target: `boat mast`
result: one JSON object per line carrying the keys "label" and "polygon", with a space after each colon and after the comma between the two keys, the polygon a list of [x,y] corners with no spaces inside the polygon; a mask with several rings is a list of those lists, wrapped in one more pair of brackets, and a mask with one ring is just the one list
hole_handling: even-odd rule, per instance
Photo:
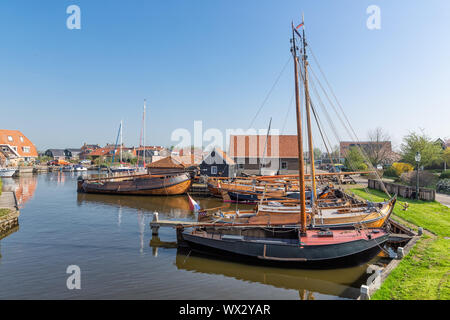
{"label": "boat mast", "polygon": [[123,122],[121,119],[120,130],[120,163],[122,163],[122,153],[123,137]]}
{"label": "boat mast", "polygon": [[270,134],[272,118],[271,116],[269,123],[268,130],[267,132],[265,145],[263,155],[262,162],[260,164],[260,174],[262,174],[261,172],[263,167],[265,167],[265,157],[268,145],[268,139]]}
{"label": "boat mast", "polygon": [[144,103],[143,120],[143,166],[145,169],[145,148],[146,150],[145,145],[145,126],[146,108],[146,99],[144,99]]}
{"label": "boat mast", "polygon": [[302,41],[303,47],[302,49],[303,53],[302,55],[304,71],[304,79],[305,99],[307,122],[308,137],[310,165],[311,167],[312,191],[311,204],[313,208],[317,198],[316,189],[315,173],[314,160],[314,152],[312,138],[310,107],[309,85],[308,82],[308,64],[306,50],[307,43],[306,42],[304,26],[304,19],[302,16],[303,32],[303,37]]}
{"label": "boat mast", "polygon": [[306,213],[305,196],[304,173],[303,145],[302,135],[301,112],[299,93],[298,70],[298,65],[297,48],[295,40],[295,28],[292,22],[292,44],[291,51],[293,55],[294,65],[295,87],[296,108],[297,128],[298,155],[299,177],[300,208],[301,235],[306,235]]}

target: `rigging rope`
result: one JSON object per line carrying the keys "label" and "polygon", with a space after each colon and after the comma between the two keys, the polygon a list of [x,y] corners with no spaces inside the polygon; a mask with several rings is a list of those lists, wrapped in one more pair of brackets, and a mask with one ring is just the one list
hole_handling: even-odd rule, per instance
{"label": "rigging rope", "polygon": [[311,72],[321,88],[335,112],[338,118],[345,129],[349,135],[351,139],[355,139],[357,143],[357,146],[360,152],[369,168],[370,168],[374,171],[377,178],[381,183],[384,192],[390,197],[391,197],[377,171],[373,166],[369,158],[360,145],[360,142],[343,109],[333,90],[326,77],[310,45],[309,44],[308,49],[312,55],[314,60],[318,67],[320,72],[324,79],[340,110],[342,115],[346,119],[347,124],[343,121],[333,102],[331,100],[325,90],[320,81],[312,69],[310,68]]}
{"label": "rigging rope", "polygon": [[264,106],[280,79],[292,57],[290,54],[288,59],[282,69],[271,88],[257,111],[250,124],[248,128],[249,129],[251,128],[254,122]]}

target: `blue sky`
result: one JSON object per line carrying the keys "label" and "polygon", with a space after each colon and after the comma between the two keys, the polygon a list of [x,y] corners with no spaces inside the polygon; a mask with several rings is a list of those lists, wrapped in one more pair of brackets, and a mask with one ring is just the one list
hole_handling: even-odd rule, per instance
{"label": "blue sky", "polygon": [[[431,137],[450,138],[450,42],[447,38],[450,30],[450,1],[430,1],[332,0],[304,1],[244,0],[97,1],[53,0],[43,1],[5,0],[0,3],[0,128],[20,130],[31,139],[40,150],[50,148],[79,147],[83,142],[104,144],[115,140],[120,120],[124,120],[124,140],[127,145],[138,145],[144,97],[148,100],[147,137],[148,144],[169,146],[171,132],[179,127],[193,130],[193,120],[203,120],[204,129],[248,128],[257,111],[289,57],[290,21],[299,22],[304,11],[308,40],[361,141],[366,138],[368,130],[381,127],[391,135],[394,145],[399,145],[402,137],[410,131],[423,129]],[[293,89],[293,73],[291,62],[253,124],[257,128],[266,128],[271,116],[274,127],[285,133],[295,134],[295,111],[290,105]],[[66,26],[66,8],[73,3],[81,8],[81,30],[69,30]],[[381,30],[368,30],[366,8],[373,3],[381,8]],[[288,108],[288,120],[283,128]],[[343,130],[339,133],[348,140]]]}

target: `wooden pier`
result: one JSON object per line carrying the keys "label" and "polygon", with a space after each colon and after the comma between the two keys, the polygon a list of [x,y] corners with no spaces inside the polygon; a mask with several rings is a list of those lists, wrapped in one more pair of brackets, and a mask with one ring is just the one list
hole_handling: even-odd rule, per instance
{"label": "wooden pier", "polygon": [[157,212],[156,212],[154,213],[153,214],[153,219],[150,223],[150,227],[152,230],[152,235],[158,235],[160,226],[161,227],[167,227],[171,228],[184,227],[191,227],[201,225],[213,225],[213,223],[202,223],[193,221],[189,221],[167,220],[159,220],[159,216]]}
{"label": "wooden pier", "polygon": [[33,170],[33,173],[45,173],[49,171],[49,167],[45,165],[36,165]]}
{"label": "wooden pier", "polygon": [[16,172],[12,175],[16,177],[28,174],[32,174],[34,170],[34,168],[33,166],[30,166],[26,167],[19,167]]}
{"label": "wooden pier", "polygon": [[189,190],[189,194],[192,196],[203,197],[210,197],[211,195],[211,194],[207,186],[207,184],[195,183],[193,183],[190,188]]}

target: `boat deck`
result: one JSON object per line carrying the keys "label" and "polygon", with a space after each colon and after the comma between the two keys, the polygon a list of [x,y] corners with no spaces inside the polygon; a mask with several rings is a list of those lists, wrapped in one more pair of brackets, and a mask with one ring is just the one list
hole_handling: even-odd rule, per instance
{"label": "boat deck", "polygon": [[218,233],[213,233],[202,231],[193,231],[192,234],[194,235],[216,240],[243,241],[266,243],[285,245],[304,245],[308,246],[325,245],[329,245],[360,240],[367,240],[381,238],[387,234],[383,231],[378,229],[370,229],[366,230],[338,230],[328,231],[331,236],[320,236],[323,232],[319,230],[308,230],[306,235],[299,238],[272,238],[268,237],[262,238],[237,235],[226,235]]}

